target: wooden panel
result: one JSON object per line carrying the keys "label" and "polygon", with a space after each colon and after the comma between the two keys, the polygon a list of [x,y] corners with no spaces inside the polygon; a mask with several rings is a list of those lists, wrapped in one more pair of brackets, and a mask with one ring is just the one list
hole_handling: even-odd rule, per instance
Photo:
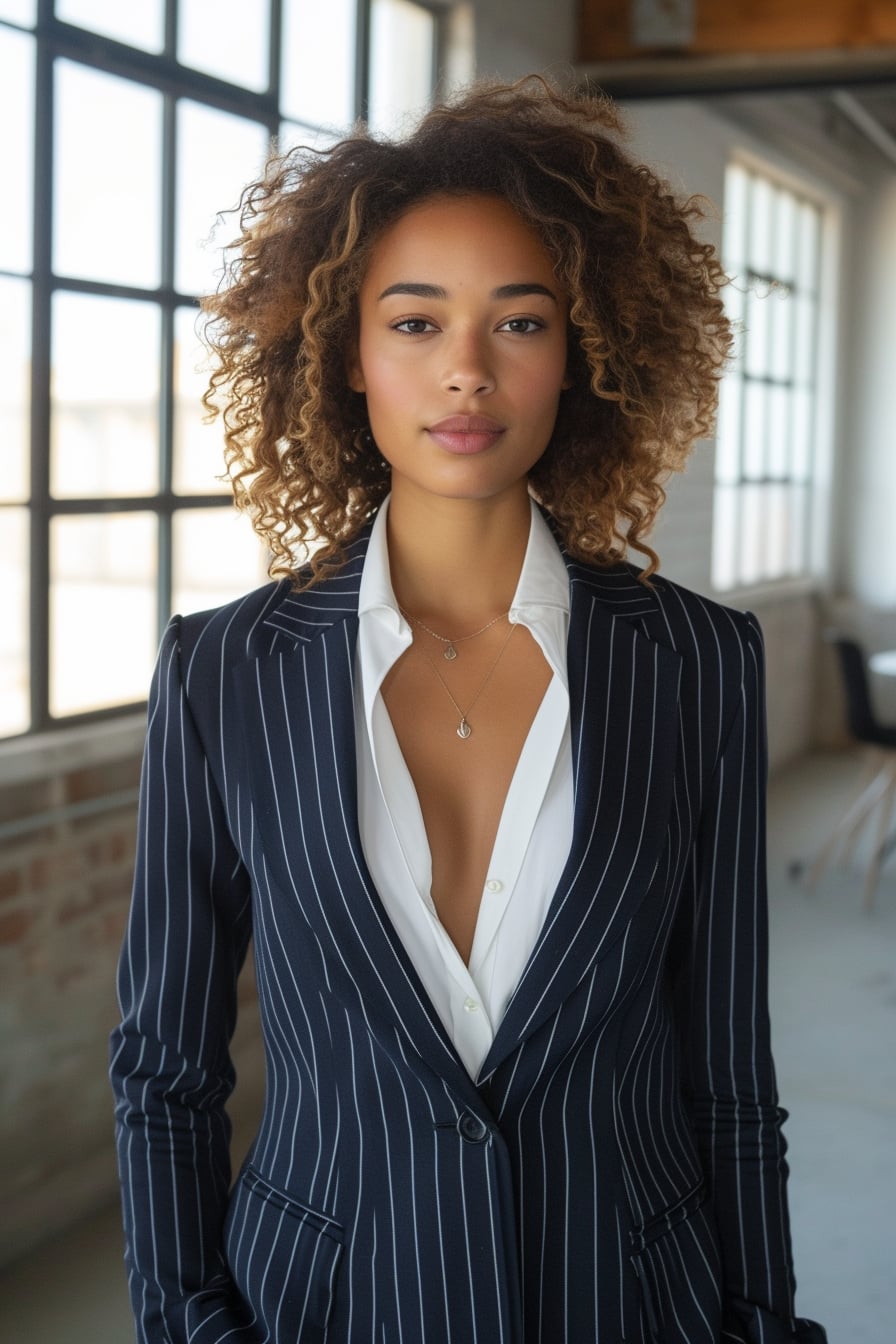
{"label": "wooden panel", "polygon": [[[802,51],[841,50],[896,45],[896,2],[892,0],[695,0],[694,41],[675,50],[691,55],[794,53]],[[581,62],[639,58],[649,54],[649,49],[631,44],[631,0],[580,0],[579,47],[578,58]]]}

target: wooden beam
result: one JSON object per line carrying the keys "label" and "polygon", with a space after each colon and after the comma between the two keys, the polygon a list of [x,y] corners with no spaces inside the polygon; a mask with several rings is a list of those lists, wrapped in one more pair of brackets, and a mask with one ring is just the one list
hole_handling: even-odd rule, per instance
{"label": "wooden beam", "polygon": [[[678,53],[694,56],[745,54],[767,55],[809,51],[866,49],[896,45],[896,4],[891,0],[694,0],[694,35],[690,44],[674,48]],[[632,38],[632,0],[580,0],[579,42],[578,59],[581,63],[631,60],[651,54],[651,49],[634,45]]]}

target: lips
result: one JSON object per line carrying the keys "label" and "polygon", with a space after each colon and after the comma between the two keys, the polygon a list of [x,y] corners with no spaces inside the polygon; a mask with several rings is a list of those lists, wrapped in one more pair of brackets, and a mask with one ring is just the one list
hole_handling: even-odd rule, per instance
{"label": "lips", "polygon": [[427,431],[432,439],[441,447],[452,453],[461,454],[474,454],[484,451],[496,443],[505,431],[505,426],[487,416],[475,415],[454,415],[446,418],[428,427]]}

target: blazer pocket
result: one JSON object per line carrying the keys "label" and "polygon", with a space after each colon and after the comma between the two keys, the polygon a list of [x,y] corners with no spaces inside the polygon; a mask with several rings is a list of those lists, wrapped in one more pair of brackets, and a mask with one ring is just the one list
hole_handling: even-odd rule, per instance
{"label": "blazer pocket", "polygon": [[338,1272],[344,1249],[345,1230],[336,1220],[270,1184],[250,1163],[245,1167],[233,1195],[227,1219],[226,1236],[227,1257],[237,1289],[272,1344],[313,1344],[322,1339],[332,1310]]}
{"label": "blazer pocket", "polygon": [[708,1189],[702,1180],[678,1200],[631,1232],[631,1262],[639,1284],[644,1339],[653,1344],[717,1344],[721,1328],[721,1267],[715,1231],[707,1204]]}
{"label": "blazer pocket", "polygon": [[702,1178],[693,1188],[660,1213],[652,1216],[631,1233],[632,1253],[637,1254],[660,1237],[688,1218],[702,1206],[708,1198],[708,1190],[705,1182]]}

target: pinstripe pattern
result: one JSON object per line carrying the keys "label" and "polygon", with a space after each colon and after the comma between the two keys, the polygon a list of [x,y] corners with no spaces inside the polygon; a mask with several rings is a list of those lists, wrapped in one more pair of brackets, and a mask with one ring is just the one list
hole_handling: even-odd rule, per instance
{"label": "pinstripe pattern", "polygon": [[[568,561],[572,597],[568,657],[576,794],[574,843],[542,931],[475,1084],[460,1062],[381,904],[363,859],[357,822],[352,674],[365,532],[345,569],[306,595],[275,583],[219,611],[173,620],[163,642],[151,695],[134,903],[119,975],[123,1019],[112,1040],[112,1064],[131,1287],[139,1340],[159,1344],[585,1344],[710,1344],[715,1341],[823,1341],[821,1329],[793,1320],[784,1159],[765,1008],[766,929],[762,847],[764,772],[761,641],[756,623],[658,579],[649,593],[627,567],[601,572]],[[234,1081],[227,1048],[235,1017],[235,981],[252,932],[268,1073],[264,1116],[249,1160],[230,1195],[225,1100]]]}

